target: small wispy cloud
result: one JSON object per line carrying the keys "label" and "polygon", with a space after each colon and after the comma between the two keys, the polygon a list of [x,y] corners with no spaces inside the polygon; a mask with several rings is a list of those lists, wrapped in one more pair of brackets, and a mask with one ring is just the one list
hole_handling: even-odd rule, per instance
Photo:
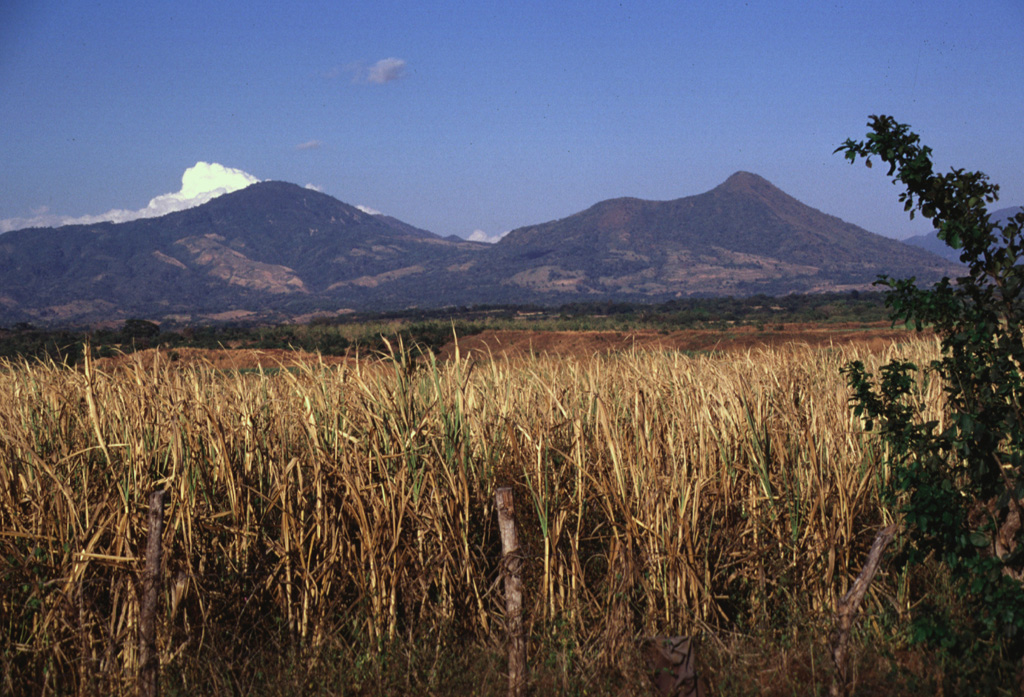
{"label": "small wispy cloud", "polygon": [[355,207],[359,210],[370,215],[382,215],[384,214],[380,211],[364,205],[356,205]]}
{"label": "small wispy cloud", "polygon": [[405,76],[406,61],[398,58],[391,57],[380,60],[368,69],[366,80],[370,83],[375,84],[383,84],[401,79]]}
{"label": "small wispy cloud", "polygon": [[466,239],[470,241],[483,242],[492,244],[497,242],[507,235],[510,231],[501,232],[493,235],[489,234],[482,230],[476,228]]}
{"label": "small wispy cloud", "polygon": [[295,147],[296,150],[308,150],[319,149],[323,146],[323,142],[319,140],[310,140],[305,142],[297,144]]}
{"label": "small wispy cloud", "polygon": [[406,74],[407,61],[398,58],[390,57],[378,61],[372,65],[368,65],[364,62],[355,62],[347,64],[339,68],[335,68],[322,74],[325,79],[333,79],[339,77],[343,72],[352,75],[352,84],[384,84],[402,79]]}
{"label": "small wispy cloud", "polygon": [[321,186],[311,183],[307,183],[304,188],[318,192],[323,194],[323,189]]}

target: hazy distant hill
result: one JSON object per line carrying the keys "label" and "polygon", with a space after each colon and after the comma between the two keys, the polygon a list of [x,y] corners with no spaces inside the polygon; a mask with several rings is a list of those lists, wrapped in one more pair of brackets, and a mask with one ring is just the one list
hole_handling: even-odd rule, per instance
{"label": "hazy distant hill", "polygon": [[[907,238],[904,243],[919,247],[953,262],[959,262],[960,250],[952,249],[939,238],[937,230],[926,234]],[[991,212],[990,217],[995,222],[1004,222],[1024,208],[1016,206],[1004,208]]]}
{"label": "hazy distant hill", "polygon": [[524,288],[559,293],[567,290],[587,294],[640,292],[654,296],[811,292],[867,287],[880,273],[935,278],[952,271],[952,265],[918,249],[872,233],[804,205],[756,175],[740,171],[708,193],[670,201],[649,201],[631,198],[607,200],[568,218],[512,231],[497,244],[492,264],[509,275],[505,282]]}
{"label": "hazy distant hill", "polygon": [[513,231],[494,246],[439,236],[387,216],[371,215],[324,194],[283,182],[261,182],[183,212],[125,223],[22,230],[0,235],[0,324],[90,322],[131,317],[193,321],[241,318],[274,321],[313,312],[499,303],[547,303],[608,298],[661,300],[672,297],[827,291],[868,288],[879,273],[914,275],[923,280],[956,274],[956,267],[926,252],[868,232],[806,206],[755,175],[741,172],[707,193],[671,201],[648,201],[628,198],[605,201],[570,217]]}

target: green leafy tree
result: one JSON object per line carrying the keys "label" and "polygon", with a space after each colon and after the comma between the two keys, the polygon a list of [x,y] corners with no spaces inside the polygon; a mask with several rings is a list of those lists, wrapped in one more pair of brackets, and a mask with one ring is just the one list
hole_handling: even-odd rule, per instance
{"label": "green leafy tree", "polygon": [[894,320],[932,328],[941,340],[941,358],[927,367],[923,379],[942,380],[951,417],[941,430],[937,422],[922,423],[914,399],[918,367],[898,359],[883,367],[876,379],[857,361],[846,369],[854,393],[853,410],[887,442],[892,475],[888,499],[903,515],[910,564],[932,557],[947,567],[958,596],[959,612],[940,612],[935,606],[915,618],[913,637],[945,647],[968,663],[996,653],[1005,658],[1018,658],[1024,645],[1024,546],[1021,539],[1021,500],[1024,495],[1024,413],[1022,407],[1024,268],[1021,263],[1024,211],[1001,223],[991,221],[987,207],[997,199],[998,189],[983,173],[954,169],[944,174],[934,172],[930,149],[906,126],[887,116],[871,116],[866,141],[847,140],[839,149],[851,163],[863,158],[870,167],[874,157],[889,165],[888,176],[904,189],[899,197],[912,218],[916,212],[932,220],[941,240],[959,252],[967,271],[963,277],[920,289],[913,280],[879,279],[888,288],[886,303]]}
{"label": "green leafy tree", "polygon": [[144,319],[127,319],[122,327],[121,334],[126,340],[137,339],[149,339],[157,336],[160,332],[160,328],[158,324]]}

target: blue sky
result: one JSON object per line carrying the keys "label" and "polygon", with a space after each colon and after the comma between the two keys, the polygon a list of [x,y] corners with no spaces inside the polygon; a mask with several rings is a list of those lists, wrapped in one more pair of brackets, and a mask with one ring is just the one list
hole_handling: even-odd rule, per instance
{"label": "blue sky", "polygon": [[850,165],[832,151],[848,136],[863,137],[869,114],[888,113],[911,125],[933,149],[940,165],[984,170],[1003,188],[1000,206],[1024,204],[1024,0],[813,2],[431,2],[87,2],[5,0],[0,6],[0,221],[43,213],[76,216],[145,208],[152,198],[180,190],[183,171],[203,160],[259,177],[313,185],[347,203],[368,206],[443,235],[498,234],[520,226],[564,217],[609,197],[669,199],[705,192],[739,169],[758,173],[803,202],[879,233],[901,236],[930,229],[924,221],[908,222],[883,171]]}

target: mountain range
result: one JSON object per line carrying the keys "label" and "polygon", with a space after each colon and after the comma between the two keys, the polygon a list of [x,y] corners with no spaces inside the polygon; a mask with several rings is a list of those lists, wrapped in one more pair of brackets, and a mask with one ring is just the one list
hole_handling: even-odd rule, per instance
{"label": "mountain range", "polygon": [[925,250],[872,233],[803,204],[755,174],[740,171],[709,192],[667,202],[624,198],[603,201],[567,218],[513,230],[495,245],[436,235],[388,216],[370,214],[322,193],[285,182],[261,182],[184,211],[129,222],[27,229],[0,234],[0,323],[85,324],[133,317],[179,323],[233,320],[282,321],[304,316],[352,311],[508,303],[554,304],[592,300],[660,301],[691,296],[775,294],[868,289],[879,274],[916,277],[925,282],[956,275],[960,266]]}

